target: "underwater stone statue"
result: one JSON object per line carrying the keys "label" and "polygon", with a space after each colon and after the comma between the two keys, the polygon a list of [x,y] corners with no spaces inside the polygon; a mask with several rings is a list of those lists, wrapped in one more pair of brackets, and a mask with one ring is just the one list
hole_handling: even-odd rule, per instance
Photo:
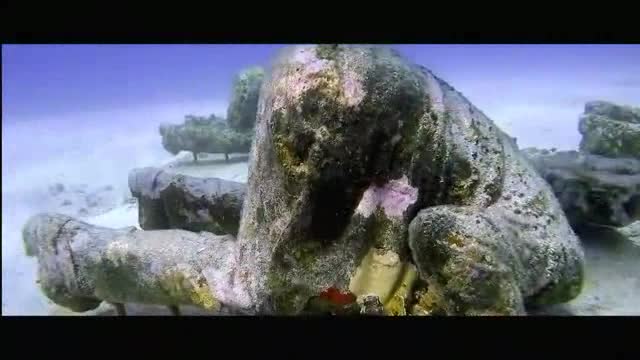
{"label": "underwater stone statue", "polygon": [[174,155],[183,150],[192,152],[194,162],[198,162],[198,153],[222,153],[228,162],[230,153],[245,153],[249,151],[253,137],[253,128],[255,124],[258,98],[264,75],[264,70],[259,67],[251,67],[240,72],[234,79],[232,87],[232,96],[230,104],[227,110],[227,120],[211,115],[207,117],[187,115],[184,123],[175,125],[163,124],[159,127],[163,147]]}
{"label": "underwater stone statue", "polygon": [[583,136],[580,145],[580,151],[552,151],[530,148],[522,150],[543,178],[549,183],[560,202],[572,226],[577,229],[590,225],[625,226],[636,220],[640,220],[640,109],[628,106],[623,106],[601,101],[591,101],[586,104],[584,113],[580,119],[579,129]]}
{"label": "underwater stone statue", "polygon": [[181,229],[193,231],[207,231],[220,235],[229,234],[235,236],[239,226],[242,204],[245,194],[246,184],[215,178],[201,178],[167,172],[159,168],[147,167],[132,170],[129,174],[129,187],[133,196],[138,199],[139,224],[143,230],[176,229]]}
{"label": "underwater stone statue", "polygon": [[[142,277],[150,269],[172,273],[186,263],[205,279],[212,301],[245,313],[276,314],[298,314],[306,312],[405,315],[453,314],[470,315],[525,315],[527,306],[567,302],[579,294],[583,279],[584,253],[549,187],[517,150],[513,141],[456,90],[424,68],[413,65],[392,50],[380,47],[319,45],[290,47],[280,54],[261,88],[255,139],[250,155],[249,176],[237,239],[173,230],[141,231],[112,235],[111,256],[119,260],[105,262],[111,271],[128,273],[127,279]],[[28,228],[43,228],[37,221],[24,229],[32,243],[47,242],[60,229],[52,226],[36,232]],[[126,298],[109,300],[137,302],[151,299],[131,288]],[[134,245],[144,237],[143,245],[157,248],[158,264],[144,247]],[[115,281],[107,286],[114,291],[127,291]],[[182,299],[200,291],[177,291]],[[70,232],[60,231],[59,239],[72,239]],[[56,261],[41,256],[41,265]],[[201,247],[206,255],[200,256],[193,249]],[[153,244],[154,235],[163,239]],[[163,299],[164,303],[180,303]]]}
{"label": "underwater stone statue", "polygon": [[523,151],[529,158],[540,174],[551,186],[556,196],[559,200],[572,226],[577,229],[591,225],[624,226],[635,220],[640,220],[640,160],[631,158],[609,158],[597,155],[573,151],[550,152],[536,149],[524,149]]}
{"label": "underwater stone statue", "polygon": [[198,162],[198,154],[203,153],[223,153],[227,162],[231,153],[246,153],[250,149],[253,134],[250,130],[246,131],[238,131],[228,126],[224,119],[217,118],[214,114],[208,117],[190,116],[186,116],[183,124],[162,124],[159,128],[159,132],[162,138],[162,144],[165,149],[174,155],[183,150],[192,152],[193,156],[194,162]]}

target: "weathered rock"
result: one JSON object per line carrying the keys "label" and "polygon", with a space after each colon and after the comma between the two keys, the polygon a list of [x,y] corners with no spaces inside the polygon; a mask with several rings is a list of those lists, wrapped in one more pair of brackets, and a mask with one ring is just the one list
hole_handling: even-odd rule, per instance
{"label": "weathered rock", "polygon": [[613,226],[624,226],[640,218],[640,159],[624,158],[614,159],[572,151],[551,153],[535,149],[526,149],[522,152],[528,157],[541,175],[551,186],[573,227],[578,228],[584,225],[595,224]]}
{"label": "weathered rock", "polygon": [[43,291],[54,303],[77,312],[87,311],[97,308],[103,300],[113,303],[131,303],[161,305],[190,305],[212,310],[222,310],[223,304],[212,294],[222,294],[226,307],[242,309],[245,305],[243,295],[230,286],[228,280],[235,265],[230,263],[234,258],[235,240],[230,236],[217,236],[204,232],[200,234],[182,230],[141,231],[134,228],[110,229],[94,226],[60,214],[41,214],[31,217],[22,231],[28,256],[38,256],[38,267],[39,282]]}
{"label": "weathered rock", "polygon": [[[195,270],[187,278],[205,277],[212,298],[219,303],[257,313],[299,314],[303,312],[411,314],[525,314],[525,304],[549,304],[568,301],[581,291],[583,268],[583,252],[550,188],[515,147],[515,143],[457,91],[427,70],[410,64],[393,50],[373,46],[292,46],[281,53],[263,84],[258,105],[256,135],[250,156],[248,184],[236,243],[214,236],[171,230],[123,233],[110,242],[93,227],[70,225],[39,226],[35,243],[53,243],[45,239],[72,239],[79,244],[99,237],[109,250],[101,257],[99,244],[83,247],[99,249],[79,257],[107,259],[84,274],[97,278],[114,263],[125,284],[114,285],[103,293],[122,292],[108,301],[135,302],[143,298],[166,303],[168,298],[157,298],[151,280],[180,264],[190,264]],[[161,172],[130,178],[131,188],[157,191],[165,181]],[[39,251],[42,257],[69,265],[72,259],[58,259],[53,251]],[[126,290],[129,280],[141,278],[143,289]],[[194,290],[177,291],[189,299]],[[202,255],[193,249],[205,248]]]}
{"label": "weathered rock", "polygon": [[215,178],[200,178],[166,172],[158,168],[147,167],[132,170],[129,175],[129,187],[133,196],[138,199],[139,222],[142,229],[148,230],[167,229],[181,229],[193,231],[208,231],[219,235],[228,234],[237,235],[246,185],[241,183]]}
{"label": "weathered rock", "polygon": [[[548,186],[514,148],[514,142],[459,93],[425,69],[415,67],[390,50],[376,47],[300,46],[284,50],[265,82],[258,109],[255,144],[252,150],[248,187],[239,234],[241,271],[236,272],[237,278],[248,279],[249,293],[259,312],[297,313],[307,306],[309,298],[331,291],[339,300],[378,296],[387,313],[403,313],[411,301],[411,287],[418,274],[429,281],[430,289],[441,288],[442,305],[450,314],[523,314],[525,302],[548,303],[568,301],[579,293],[582,280],[583,253],[578,242]],[[475,226],[484,229],[476,235],[466,230]],[[437,225],[439,230],[427,231]]]}
{"label": "weathered rock", "polygon": [[579,130],[583,137],[579,147],[582,152],[611,157],[632,157],[640,160],[640,109],[627,106],[620,106],[615,104],[599,101],[587,103],[585,107],[585,113],[580,119],[579,126]]}
{"label": "weathered rock", "polygon": [[253,67],[243,71],[235,77],[232,89],[232,95],[229,107],[227,113],[227,120],[230,127],[237,130],[248,130],[254,127],[256,120],[256,115],[260,90],[264,77],[264,70],[259,67]]}

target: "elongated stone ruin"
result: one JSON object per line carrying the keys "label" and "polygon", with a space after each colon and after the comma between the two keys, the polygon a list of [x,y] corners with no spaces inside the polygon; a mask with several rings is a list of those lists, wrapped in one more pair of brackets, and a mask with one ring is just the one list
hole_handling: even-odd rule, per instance
{"label": "elongated stone ruin", "polygon": [[[45,215],[27,224],[25,242],[46,250],[53,244],[71,244],[72,251],[39,250],[40,274],[59,291],[44,290],[50,298],[64,306],[74,305],[64,291],[85,288],[88,299],[171,304],[218,304],[252,314],[350,313],[400,315],[524,315],[528,306],[566,302],[578,295],[582,287],[584,254],[551,189],[516,149],[514,142],[466,98],[430,71],[410,63],[394,51],[380,46],[291,46],[278,55],[261,88],[256,127],[237,238],[177,230],[140,231],[99,229],[70,221],[63,226],[58,215]],[[80,264],[85,283],[68,281],[77,273],[67,270],[64,276],[49,275],[77,267],[73,263]],[[159,181],[135,176],[132,187],[142,190]],[[165,212],[173,205],[162,200]],[[165,292],[167,282],[175,287]]]}
{"label": "elongated stone ruin", "polygon": [[228,305],[240,308],[247,305],[241,294],[227,284],[235,265],[231,264],[234,258],[235,242],[231,235],[219,236],[206,232],[196,233],[183,230],[142,231],[135,228],[109,229],[88,224],[64,215],[40,214],[31,218],[25,226],[24,235],[27,254],[39,257],[39,282],[44,293],[55,303],[78,312],[91,310],[99,306],[103,300],[116,304],[133,303],[175,306],[191,305],[218,312],[222,308],[221,299]]}
{"label": "elongated stone ruin", "polygon": [[132,170],[129,175],[129,187],[132,195],[138,199],[139,209],[139,222],[142,229],[147,230],[172,229],[183,229],[193,231],[208,231],[218,235],[227,234],[236,235],[239,227],[241,209],[245,194],[246,184],[215,178],[201,178],[167,172],[159,168],[147,167]]}

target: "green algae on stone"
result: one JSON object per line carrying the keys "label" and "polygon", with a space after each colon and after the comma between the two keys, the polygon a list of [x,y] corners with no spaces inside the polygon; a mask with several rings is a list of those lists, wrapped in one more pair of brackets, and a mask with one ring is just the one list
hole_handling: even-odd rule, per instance
{"label": "green algae on stone", "polygon": [[[349,291],[360,300],[376,298],[385,314],[405,315],[410,308],[416,279],[410,269],[414,262],[419,277],[430,284],[432,303],[425,300],[422,311],[472,315],[488,314],[509,315],[524,313],[524,298],[535,294],[540,286],[565,286],[572,270],[561,251],[567,247],[566,257],[581,262],[579,247],[554,201],[537,204],[557,219],[543,235],[528,230],[536,221],[519,203],[533,198],[538,191],[549,191],[531,169],[525,166],[510,141],[503,139],[491,121],[478,112],[459,92],[427,71],[423,72],[392,51],[374,47],[324,46],[296,46],[281,58],[263,85],[248,186],[234,260],[224,263],[246,289],[255,310],[285,314],[300,314],[308,306],[333,313],[337,311],[321,301],[330,290],[351,299]],[[182,290],[185,279],[169,277],[171,297],[203,298]],[[383,186],[402,177],[404,189],[412,195],[389,193]],[[364,194],[373,193],[375,208],[362,206]],[[533,267],[526,266],[532,259],[527,250],[540,259]],[[520,194],[516,199],[498,198],[503,193]],[[225,297],[233,291],[220,291]]]}
{"label": "green algae on stone", "polygon": [[102,300],[94,297],[86,296],[78,296],[72,295],[67,287],[59,283],[55,283],[52,285],[48,284],[44,284],[40,281],[41,285],[40,288],[45,296],[58,305],[63,306],[75,312],[83,312],[95,309],[102,303]]}
{"label": "green algae on stone", "polygon": [[[470,208],[442,207],[429,209],[420,213],[412,223],[409,230],[410,244],[415,261],[423,276],[429,279],[429,286],[439,290],[439,307],[445,309],[448,314],[486,315],[491,314],[515,315],[524,314],[524,296],[521,292],[519,283],[528,277],[527,272],[541,272],[540,276],[550,276],[548,288],[561,295],[549,300],[563,303],[578,295],[574,292],[577,282],[581,281],[580,272],[579,254],[567,254],[565,248],[538,248],[536,253],[543,261],[555,265],[546,269],[542,266],[522,267],[521,262],[512,260],[514,256],[523,256],[511,250],[510,238],[517,235],[503,230],[497,226],[498,221],[478,215],[473,216]],[[571,290],[567,294],[566,287]]]}
{"label": "green algae on stone", "polygon": [[561,252],[553,252],[549,251],[548,267],[568,262],[577,262],[572,266],[564,266],[564,276],[561,281],[554,279],[534,296],[527,301],[535,305],[549,305],[567,302],[577,297],[581,292],[584,286],[585,278],[585,272],[584,265],[574,260],[572,255],[567,253],[564,248]]}
{"label": "green algae on stone", "polygon": [[292,250],[294,259],[303,267],[311,267],[317,259],[317,255],[320,250],[321,252],[321,243],[315,242],[303,242],[295,246],[294,246]]}
{"label": "green algae on stone", "polygon": [[615,104],[610,102],[602,101],[590,101],[585,104],[585,114],[589,114],[598,115],[624,122],[635,123],[640,123],[640,108],[636,107]]}
{"label": "green algae on stone", "polygon": [[316,48],[316,54],[319,59],[330,60],[334,60],[336,59],[338,54],[341,50],[340,46],[336,44],[330,44],[326,45],[318,45]]}
{"label": "green algae on stone", "polygon": [[[45,294],[56,304],[78,311],[87,311],[96,307],[103,301],[114,303],[129,303],[176,306],[191,305],[210,310],[219,310],[222,304],[216,297],[213,286],[226,285],[226,271],[220,268],[224,257],[230,255],[232,238],[228,236],[216,236],[209,233],[198,234],[182,230],[142,231],[133,228],[111,229],[95,226],[58,214],[50,215],[44,214],[31,219],[28,225],[30,234],[35,233],[35,238],[30,240],[40,244],[38,256],[40,283]],[[210,284],[205,272],[221,283]],[[58,239],[54,245],[48,243],[51,238]],[[208,268],[203,272],[202,264]]]}
{"label": "green algae on stone", "polygon": [[438,290],[435,282],[427,287],[422,287],[415,290],[413,297],[413,303],[410,310],[410,315],[417,316],[427,316],[446,315],[446,311],[444,307],[446,303],[442,297],[441,290]]}
{"label": "green algae on stone", "polygon": [[160,134],[162,137],[162,144],[165,149],[174,155],[181,151],[188,151],[192,152],[194,161],[198,162],[198,154],[203,153],[224,153],[227,160],[230,153],[244,153],[248,152],[251,146],[253,135],[252,129],[236,129],[230,128],[224,120],[214,115],[208,117],[187,115],[183,123],[174,125],[164,124],[160,125]]}
{"label": "green algae on stone", "polygon": [[[285,103],[284,110],[273,110],[270,126],[273,133],[272,142],[279,162],[287,175],[284,181],[288,190],[287,198],[296,198],[302,188],[308,189],[310,198],[319,203],[314,212],[312,228],[319,228],[321,221],[342,224],[349,216],[347,209],[354,208],[359,197],[373,179],[387,177],[390,170],[388,160],[392,158],[394,145],[392,140],[399,130],[399,121],[403,118],[408,119],[417,117],[422,111],[422,93],[414,74],[408,69],[401,68],[394,80],[400,83],[382,88],[381,84],[390,81],[388,73],[384,72],[390,64],[371,73],[363,82],[364,96],[357,105],[352,105],[340,83],[341,61],[333,61],[309,76],[309,84],[294,103]],[[344,207],[344,212],[325,213],[322,209]],[[377,126],[371,126],[373,120],[389,118]],[[345,225],[336,226],[336,233]],[[340,52],[342,56],[356,56]],[[394,101],[388,105],[386,99]],[[395,108],[403,109],[399,114]]]}
{"label": "green algae on stone", "polygon": [[105,300],[119,302],[127,301],[139,303],[174,305],[189,304],[198,306],[207,309],[214,309],[220,306],[214,297],[205,279],[189,267],[168,269],[163,274],[156,274],[152,277],[144,278],[139,277],[140,272],[146,272],[145,268],[151,266],[131,253],[121,254],[114,250],[108,250],[107,255],[99,262],[94,264],[87,270],[94,277],[96,296]]}
{"label": "green algae on stone", "polygon": [[213,295],[212,290],[209,286],[205,278],[201,276],[190,274],[183,270],[175,269],[165,274],[165,277],[160,280],[159,287],[165,291],[170,299],[173,299],[178,304],[192,304],[208,310],[216,310],[220,308],[220,304]]}
{"label": "green algae on stone", "polygon": [[[236,235],[239,225],[240,220],[241,198],[225,194],[219,197],[213,202],[208,199],[200,199],[194,198],[181,187],[179,187],[172,183],[165,189],[161,193],[164,203],[164,207],[168,220],[168,228],[180,228],[196,232],[203,231],[207,231],[219,235],[229,234]],[[196,219],[194,215],[199,212],[208,214],[207,218]]]}
{"label": "green algae on stone", "polygon": [[122,259],[108,253],[96,262],[89,262],[87,268],[87,273],[91,274],[96,287],[95,293],[98,298],[109,301],[117,299],[120,300],[133,298],[137,297],[140,293],[144,294],[142,302],[147,301],[149,297],[147,296],[145,291],[139,291],[147,288],[145,283],[139,284],[136,279],[138,272],[142,270],[139,258],[133,255],[127,255]]}
{"label": "green algae on stone", "polygon": [[301,312],[306,304],[313,295],[309,288],[300,284],[294,284],[283,277],[281,274],[271,271],[268,276],[267,284],[269,287],[273,309],[277,313],[288,315],[295,315]]}
{"label": "green algae on stone", "polygon": [[514,315],[519,313],[520,301],[518,291],[513,289],[513,283],[508,273],[498,270],[490,257],[485,253],[469,254],[469,249],[466,254],[457,256],[449,261],[442,270],[447,277],[443,290],[448,301],[446,307],[454,313],[465,314],[476,312],[490,311],[499,314]]}
{"label": "green algae on stone", "polygon": [[408,250],[405,242],[407,231],[406,225],[402,219],[389,218],[381,207],[378,207],[374,213],[371,235],[373,243],[376,248],[394,251],[399,254],[402,258],[407,258]]}
{"label": "green algae on stone", "polygon": [[548,202],[547,194],[540,191],[537,195],[523,205],[523,208],[535,215],[542,216],[549,207]]}
{"label": "green algae on stone", "polygon": [[138,198],[140,225],[143,229],[148,230],[178,228],[197,232],[206,231],[219,235],[230,234],[235,236],[238,230],[241,214],[242,204],[245,194],[245,184],[214,178],[201,178],[172,173],[156,168],[133,169],[129,175],[129,188],[134,197]]}
{"label": "green algae on stone", "polygon": [[463,204],[471,198],[475,192],[479,182],[477,171],[473,168],[469,162],[460,158],[454,159],[449,162],[450,169],[448,176],[450,179],[450,188],[448,192],[450,202],[456,204]]}
{"label": "green algae on stone", "polygon": [[232,97],[227,112],[227,121],[231,129],[245,131],[253,128],[255,124],[260,90],[265,75],[263,69],[259,67],[251,67],[240,72],[234,79],[232,87]]}
{"label": "green algae on stone", "polygon": [[588,153],[610,157],[631,157],[640,158],[640,123],[631,123],[618,120],[614,118],[608,118],[598,115],[587,115],[581,119],[579,129],[583,137],[580,146],[580,150]]}

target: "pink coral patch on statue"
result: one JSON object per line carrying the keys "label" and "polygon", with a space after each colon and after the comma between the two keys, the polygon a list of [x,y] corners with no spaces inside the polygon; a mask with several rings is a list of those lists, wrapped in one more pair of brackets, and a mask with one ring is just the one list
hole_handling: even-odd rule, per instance
{"label": "pink coral patch on statue", "polygon": [[356,212],[366,217],[370,216],[378,207],[382,207],[385,214],[389,217],[402,217],[405,211],[408,207],[416,202],[418,195],[418,190],[410,185],[407,176],[403,175],[401,179],[392,180],[381,186],[377,186],[373,184],[366,190],[356,210]]}

